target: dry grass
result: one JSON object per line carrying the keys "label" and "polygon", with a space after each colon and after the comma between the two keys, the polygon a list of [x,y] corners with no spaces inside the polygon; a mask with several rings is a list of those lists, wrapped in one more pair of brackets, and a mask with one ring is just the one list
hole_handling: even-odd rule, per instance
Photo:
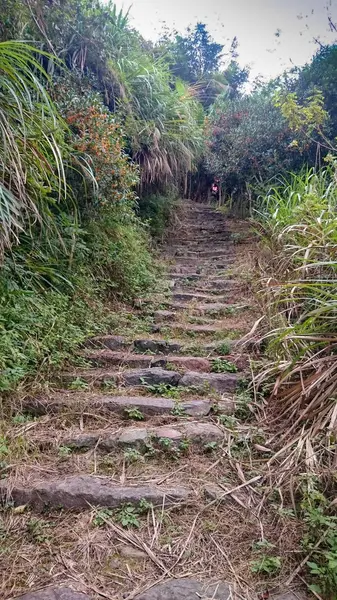
{"label": "dry grass", "polygon": [[[148,586],[162,576],[195,576],[202,579],[221,579],[234,581],[237,573],[242,587],[254,599],[253,590],[264,588],[266,584],[252,575],[249,562],[256,557],[251,545],[262,538],[275,545],[275,552],[283,558],[281,572],[267,584],[270,590],[292,572],[295,564],[293,550],[299,540],[300,532],[295,521],[279,515],[276,509],[261,504],[265,488],[252,486],[244,490],[247,507],[251,496],[253,501],[250,507],[245,509],[228,496],[224,503],[207,501],[203,494],[203,487],[216,481],[234,487],[240,485],[242,476],[248,481],[252,471],[257,472],[262,466],[250,456],[243,460],[239,471],[224,448],[210,456],[206,454],[183,458],[177,462],[164,458],[151,460],[126,466],[121,456],[95,454],[92,450],[83,454],[73,454],[65,459],[57,458],[52,451],[34,455],[33,440],[30,450],[34,456],[28,456],[14,468],[16,478],[24,475],[25,479],[71,473],[108,474],[112,481],[125,484],[148,483],[189,486],[192,491],[189,503],[162,511],[160,507],[142,517],[140,530],[127,530],[131,543],[108,517],[104,527],[94,527],[95,510],[82,512],[49,511],[41,515],[8,507],[2,514],[2,530],[5,542],[0,559],[0,571],[4,574],[1,583],[1,598],[10,598],[31,587],[35,589],[55,582],[69,581],[98,599],[101,592],[108,598],[122,598],[122,594],[131,594]],[[139,541],[152,551],[155,560],[147,554],[134,556],[129,546],[139,548]],[[47,436],[48,423],[42,420],[41,427]],[[230,557],[230,567],[223,553]]]}

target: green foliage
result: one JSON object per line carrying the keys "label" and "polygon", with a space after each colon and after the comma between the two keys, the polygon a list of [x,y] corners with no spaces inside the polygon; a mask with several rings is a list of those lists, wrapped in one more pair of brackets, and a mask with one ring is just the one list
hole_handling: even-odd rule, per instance
{"label": "green foliage", "polygon": [[134,213],[131,207],[125,204],[117,205],[112,209],[105,208],[87,225],[88,237],[88,266],[98,285],[110,295],[117,295],[126,300],[132,300],[144,294],[156,284],[156,273],[150,249],[148,236],[140,220]]}
{"label": "green foliage", "polygon": [[251,571],[256,574],[263,574],[268,576],[272,576],[276,574],[281,568],[282,563],[281,562],[281,557],[277,556],[269,556],[263,555],[255,560],[251,562]]}
{"label": "green foliage", "polygon": [[207,125],[208,141],[208,152],[206,156],[206,164],[210,172],[214,174],[226,183],[225,194],[239,195],[246,190],[247,185],[257,181],[267,179],[284,169],[288,169],[292,165],[293,155],[288,149],[291,138],[289,128],[279,109],[274,106],[272,100],[272,93],[267,90],[263,90],[233,101],[221,95],[211,109]]}
{"label": "green foliage", "polygon": [[303,548],[306,554],[310,552],[310,559],[306,564],[312,584],[310,586],[312,590],[329,600],[333,600],[337,587],[337,516],[331,512],[331,504],[326,496],[320,491],[318,483],[313,478],[309,478],[304,486],[304,493],[301,505],[303,521],[305,525],[305,532],[302,542]]}
{"label": "green foliage", "polygon": [[335,78],[337,66],[337,44],[329,46],[321,46],[310,63],[306,64],[303,68],[295,70],[296,78],[289,87],[291,91],[295,91],[301,103],[305,102],[307,98],[311,96],[315,89],[321,90],[324,98],[324,107],[329,116],[329,121],[327,124],[327,131],[331,140],[337,138],[337,94],[335,82]]}
{"label": "green foliage", "polygon": [[[310,139],[315,132],[324,138],[323,129],[328,119],[328,114],[324,108],[324,98],[322,92],[316,89],[306,100],[305,104],[301,105],[298,101],[296,92],[286,93],[284,91],[276,93],[273,100],[275,106],[280,108],[281,113],[288,123],[291,130],[298,134]],[[291,146],[295,147],[299,145],[299,140],[296,139],[291,142]]]}
{"label": "green foliage", "polygon": [[51,537],[51,533],[50,529],[54,526],[54,523],[48,522],[42,519],[36,518],[31,518],[27,523],[27,530],[28,536],[32,542],[40,544],[50,541]]}
{"label": "green foliage", "polygon": [[[274,257],[266,266],[266,275],[276,283],[265,289],[265,299],[270,330],[267,338],[269,342],[269,352],[274,361],[272,372],[278,373],[279,382],[294,382],[288,389],[292,397],[292,403],[305,392],[307,402],[317,396],[327,419],[329,405],[332,412],[335,405],[333,398],[336,391],[333,374],[337,366],[334,348],[337,341],[335,334],[336,312],[336,259],[335,255],[337,223],[336,219],[337,191],[334,166],[316,172],[307,170],[272,188],[261,200],[258,216],[264,230],[265,240]],[[320,374],[316,360],[323,361],[326,376]],[[301,373],[301,387],[295,383],[299,373]],[[317,411],[315,418],[319,420],[321,411]]]}
{"label": "green foliage", "polygon": [[[80,295],[68,296],[52,291],[41,293],[20,290],[6,291],[3,286],[0,298],[0,388],[2,392],[11,390],[23,380],[37,375],[47,377],[63,366],[66,361],[73,361],[75,350],[87,336],[99,330],[90,307]],[[98,318],[99,311],[102,318],[102,309],[97,302],[96,309]],[[105,324],[103,319],[101,326]]]}
{"label": "green foliage", "polygon": [[127,407],[123,409],[128,418],[139,421],[144,420],[144,416],[142,412],[136,407]]}
{"label": "green foliage", "polygon": [[130,464],[139,461],[144,461],[144,456],[135,448],[127,448],[124,452],[124,458],[126,462],[126,463]]}
{"label": "green foliage", "polygon": [[172,194],[163,195],[155,194],[141,197],[138,203],[140,217],[149,224],[151,235],[156,239],[160,239],[162,238],[170,223],[172,217],[177,207],[177,200],[176,195],[172,193]]}
{"label": "green foliage", "polygon": [[230,354],[231,350],[231,345],[230,341],[225,341],[218,345],[216,349],[217,352],[222,355],[226,355]]}
{"label": "green foliage", "polygon": [[130,504],[126,504],[116,513],[115,517],[116,521],[120,523],[124,527],[132,527],[139,528],[140,526],[139,515],[139,511],[136,506]]}
{"label": "green foliage", "polygon": [[30,225],[38,219],[41,226],[49,227],[54,224],[51,214],[52,206],[66,196],[67,190],[63,161],[70,154],[65,142],[65,133],[66,127],[52,103],[46,90],[47,74],[36,57],[36,47],[17,41],[2,41],[0,45],[0,69],[1,73],[0,92],[0,110],[1,114],[0,127],[0,215],[1,221],[0,254],[4,247],[10,247],[20,231],[29,231]]}
{"label": "green foliage", "polygon": [[231,362],[222,358],[214,358],[216,359],[212,359],[212,366],[211,371],[217,373],[222,373],[226,372],[233,373],[237,372],[238,370],[237,366]]}
{"label": "green foliage", "polygon": [[181,394],[181,390],[176,387],[169,384],[164,383],[154,384],[150,385],[145,382],[145,385],[148,391],[154,394],[169,398],[177,399],[178,400],[179,399]]}

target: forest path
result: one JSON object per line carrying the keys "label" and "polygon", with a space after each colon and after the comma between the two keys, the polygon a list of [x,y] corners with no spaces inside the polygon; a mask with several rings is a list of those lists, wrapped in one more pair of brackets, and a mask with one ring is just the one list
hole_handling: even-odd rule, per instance
{"label": "forest path", "polygon": [[[140,336],[121,324],[121,331],[91,339],[81,354],[86,366],[62,373],[51,391],[36,397],[23,398],[10,433],[18,451],[7,478],[0,483],[0,492],[5,500],[2,530],[6,532],[5,550],[0,557],[2,576],[1,598],[9,599],[27,591],[56,586],[55,591],[32,592],[26,599],[55,600],[116,599],[169,600],[206,598],[257,600],[266,586],[264,578],[252,575],[251,562],[260,558],[258,543],[267,539],[283,555],[293,547],[295,533],[291,522],[283,520],[262,505],[267,483],[261,465],[261,435],[251,418],[251,397],[246,386],[250,379],[249,357],[237,344],[237,340],[249,331],[258,314],[249,285],[250,262],[254,255],[254,241],[247,223],[231,220],[209,206],[185,203],[183,216],[164,252],[169,269],[168,289],[143,308],[146,328],[150,322],[151,336]],[[294,600],[301,596],[276,592],[282,573],[270,578],[271,599]],[[231,583],[231,591],[226,585],[204,589],[194,581]],[[60,589],[60,584],[86,593],[88,597]],[[163,588],[150,587],[167,579]]]}

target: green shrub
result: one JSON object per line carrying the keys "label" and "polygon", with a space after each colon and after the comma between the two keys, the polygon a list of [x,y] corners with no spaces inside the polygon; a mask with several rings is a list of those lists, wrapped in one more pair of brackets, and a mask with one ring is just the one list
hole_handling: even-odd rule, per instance
{"label": "green shrub", "polygon": [[173,192],[170,194],[163,195],[155,194],[143,197],[139,201],[139,213],[142,219],[148,222],[151,234],[154,238],[159,239],[163,237],[165,231],[169,224],[177,205],[177,198]]}
{"label": "green shrub", "polygon": [[51,290],[43,292],[19,290],[7,291],[2,284],[0,295],[0,391],[11,391],[22,381],[28,378],[35,378],[38,374],[46,378],[69,361],[73,360],[74,352],[87,336],[107,327],[108,322],[104,315],[103,307],[100,303],[96,302],[94,309],[89,301],[76,294],[70,296]]}
{"label": "green shrub", "polygon": [[150,240],[145,228],[129,205],[117,205],[106,210],[101,210],[95,219],[88,225],[87,234],[87,241],[89,249],[88,263],[89,268],[96,280],[106,291],[126,300],[132,300],[148,291],[155,283],[155,270],[153,258],[150,251]]}

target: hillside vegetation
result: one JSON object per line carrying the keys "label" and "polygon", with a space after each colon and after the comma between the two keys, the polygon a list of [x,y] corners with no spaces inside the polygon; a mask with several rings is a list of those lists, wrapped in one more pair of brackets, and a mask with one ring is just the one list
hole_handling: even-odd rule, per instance
{"label": "hillside vegetation", "polygon": [[[4,399],[42,389],[61,367],[82,362],[74,353],[90,335],[115,331],[116,322],[132,329],[138,308],[165,288],[157,247],[179,221],[180,198],[208,202],[211,182],[220,180],[218,211],[229,217],[250,218],[257,237],[254,274],[250,273],[263,316],[244,339],[243,344],[259,344],[265,351],[260,363],[252,365],[254,398],[261,413],[274,424],[284,471],[274,481],[278,490],[286,483],[294,501],[301,497],[303,518],[309,531],[306,543],[308,584],[319,599],[336,600],[337,568],[336,502],[337,378],[337,216],[337,94],[336,90],[337,44],[319,48],[311,62],[268,82],[249,82],[249,69],[239,67],[237,38],[227,48],[216,42],[201,22],[184,33],[165,31],[156,44],[145,39],[130,25],[128,12],[119,12],[113,3],[96,0],[0,0],[0,392]],[[323,533],[315,535],[315,523]]]}

